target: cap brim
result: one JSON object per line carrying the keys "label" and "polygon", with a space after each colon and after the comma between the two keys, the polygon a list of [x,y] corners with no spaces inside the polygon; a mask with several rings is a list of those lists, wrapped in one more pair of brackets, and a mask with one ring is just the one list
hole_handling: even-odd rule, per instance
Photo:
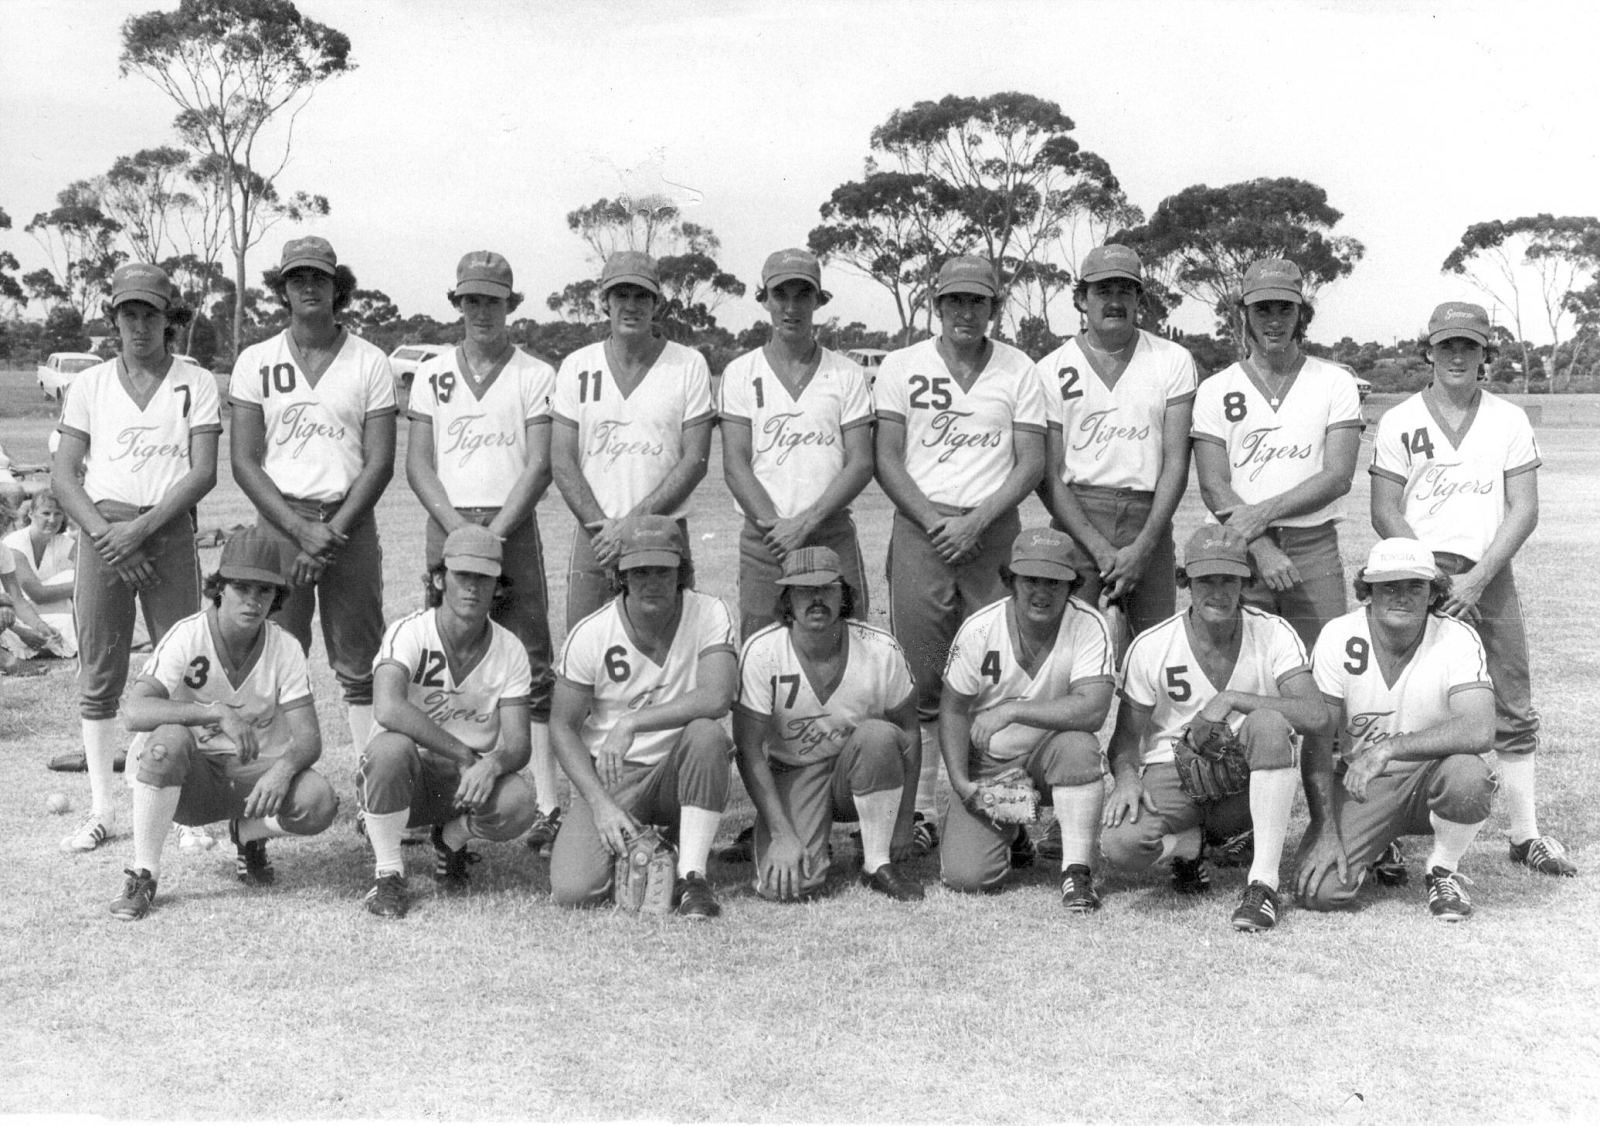
{"label": "cap brim", "polygon": [[657,549],[624,554],[619,560],[616,568],[620,571],[644,567],[678,567],[682,559],[676,552]]}
{"label": "cap brim", "polygon": [[763,279],[762,288],[766,290],[789,281],[798,280],[806,282],[819,292],[821,292],[820,279],[802,272],[788,271],[778,273],[769,278]]}
{"label": "cap brim", "polygon": [[479,556],[468,556],[446,556],[443,562],[447,570],[477,574],[489,577],[499,577],[502,573],[502,564]]}
{"label": "cap brim", "polygon": [[469,295],[481,295],[505,299],[509,299],[513,291],[509,285],[481,279],[459,282],[452,292],[452,296],[459,297]]}
{"label": "cap brim", "polygon": [[662,294],[659,284],[653,280],[642,275],[624,274],[606,280],[601,291],[602,296],[611,289],[623,284],[631,284],[646,289],[659,298]]}
{"label": "cap brim", "polygon": [[331,277],[336,276],[336,268],[319,259],[297,258],[284,263],[280,268],[279,273],[284,276],[296,269],[311,269]]}
{"label": "cap brim", "polygon": [[1230,560],[1220,559],[1205,559],[1184,564],[1184,572],[1191,578],[1219,575],[1226,575],[1243,578],[1251,577],[1252,573],[1249,565]]}
{"label": "cap brim", "polygon": [[1126,270],[1118,268],[1104,270],[1089,274],[1085,274],[1080,277],[1080,281],[1087,284],[1102,280],[1115,279],[1126,279],[1143,285],[1142,275]]}
{"label": "cap brim", "polygon": [[1425,572],[1419,568],[1402,568],[1402,569],[1374,572],[1364,570],[1361,577],[1363,581],[1369,584],[1387,582],[1404,581],[1416,579],[1431,580],[1438,576],[1437,568]]}
{"label": "cap brim", "polygon": [[1255,290],[1242,298],[1243,303],[1247,305],[1270,301],[1287,301],[1298,304],[1304,303],[1304,297],[1302,293],[1293,289],[1272,287]]}
{"label": "cap brim", "polygon": [[130,301],[139,301],[150,305],[160,311],[165,312],[170,305],[170,298],[166,295],[143,289],[130,289],[113,296],[111,300],[111,306],[113,310]]}
{"label": "cap brim", "polygon": [[775,580],[775,585],[784,586],[795,586],[816,587],[825,586],[842,581],[843,576],[839,571],[823,570],[802,573],[797,575],[781,577]]}
{"label": "cap brim", "polygon": [[237,565],[219,568],[218,574],[225,581],[262,583],[287,588],[288,582],[284,575],[265,569]]}
{"label": "cap brim", "polygon": [[1481,346],[1487,346],[1489,342],[1487,335],[1474,330],[1453,327],[1439,330],[1429,335],[1428,340],[1429,346],[1434,345],[1448,339],[1459,338],[1466,338]]}
{"label": "cap brim", "polygon": [[1008,565],[1013,574],[1064,581],[1071,581],[1077,577],[1077,571],[1070,566],[1045,560],[1027,559],[1012,562]]}
{"label": "cap brim", "polygon": [[942,286],[937,290],[936,299],[953,294],[970,294],[992,298],[996,297],[996,291],[983,283],[971,281],[953,281]]}

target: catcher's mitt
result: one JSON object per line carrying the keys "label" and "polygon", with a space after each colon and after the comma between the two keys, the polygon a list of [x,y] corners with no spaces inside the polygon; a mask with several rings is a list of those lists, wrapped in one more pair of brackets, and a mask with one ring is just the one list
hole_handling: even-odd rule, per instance
{"label": "catcher's mitt", "polygon": [[629,913],[660,915],[671,913],[676,872],[676,853],[655,828],[648,828],[630,840],[626,851],[614,859],[614,904]]}
{"label": "catcher's mitt", "polygon": [[991,779],[979,783],[968,804],[972,812],[986,817],[999,824],[1031,824],[1038,820],[1039,795],[1027,773],[1020,768],[1011,768]]}
{"label": "catcher's mitt", "polygon": [[1214,801],[1247,790],[1249,780],[1249,768],[1247,754],[1236,733],[1225,725],[1215,724],[1206,739],[1197,742],[1190,727],[1186,727],[1174,745],[1175,763],[1181,788],[1186,795],[1198,801]]}

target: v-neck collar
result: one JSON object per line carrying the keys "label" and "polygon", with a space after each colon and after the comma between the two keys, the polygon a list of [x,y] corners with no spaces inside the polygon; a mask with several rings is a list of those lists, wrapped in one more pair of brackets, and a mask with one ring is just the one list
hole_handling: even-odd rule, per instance
{"label": "v-neck collar", "polygon": [[1422,633],[1408,656],[1397,666],[1392,681],[1384,671],[1383,664],[1377,655],[1376,630],[1371,617],[1371,608],[1370,603],[1366,611],[1366,622],[1368,629],[1368,635],[1373,649],[1372,658],[1387,691],[1392,693],[1397,685],[1403,680],[1425,641],[1428,622],[1425,617]]}
{"label": "v-neck collar", "polygon": [[668,342],[663,340],[659,341],[660,347],[655,356],[647,366],[641,370],[636,381],[630,385],[625,383],[611,358],[610,349],[611,339],[607,338],[602,344],[602,352],[606,367],[610,372],[614,386],[625,401],[630,399],[632,394],[647,381],[666,351]]}
{"label": "v-neck collar", "polygon": [[796,657],[796,662],[799,666],[819,704],[824,707],[846,680],[853,651],[849,626],[844,621],[842,641],[844,653],[837,680],[825,693],[822,688],[812,677],[806,658],[799,646],[795,645],[791,633],[790,646]]}
{"label": "v-neck collar", "polygon": [[1297,367],[1293,373],[1285,378],[1279,395],[1275,397],[1260,374],[1253,358],[1247,357],[1240,361],[1241,366],[1247,377],[1255,387],[1272,412],[1276,415],[1286,404],[1305,368],[1306,354],[1302,351],[1297,358]]}
{"label": "v-neck collar", "polygon": [[167,370],[152,382],[147,393],[141,395],[134,386],[125,359],[118,357],[116,370],[119,383],[124,391],[142,414],[158,392],[165,386],[175,362],[169,354]]}
{"label": "v-neck collar", "polygon": [[677,631],[681,628],[686,602],[680,595],[680,599],[676,618],[667,637],[659,645],[660,658],[642,643],[626,608],[626,593],[617,595],[618,609],[618,616],[625,634],[635,649],[658,668],[665,668]]}
{"label": "v-neck collar", "polygon": [[964,380],[951,365],[940,345],[943,336],[933,338],[933,344],[936,355],[951,378],[961,387],[963,394],[969,394],[978,381],[989,371],[998,351],[993,340],[986,336],[983,341],[987,353],[983,363],[973,374],[970,379]]}
{"label": "v-neck collar", "polygon": [[[1143,343],[1142,335],[1136,331],[1132,349],[1125,360],[1121,361],[1114,374],[1101,370],[1096,356],[1102,355],[1089,344],[1086,330],[1077,341],[1078,349],[1093,373],[1100,381],[1107,391],[1113,393],[1121,378],[1126,374]],[[1116,367],[1116,361],[1112,361],[1110,367]]]}
{"label": "v-neck collar", "polygon": [[464,345],[457,345],[455,352],[456,366],[475,399],[481,402],[497,380],[515,353],[517,347],[511,343],[501,358],[493,362],[480,378],[469,362]]}
{"label": "v-neck collar", "polygon": [[485,621],[485,641],[477,655],[470,663],[464,662],[454,650],[438,617],[438,612],[440,608],[436,608],[434,627],[439,638],[451,677],[451,682],[458,690],[487,656],[492,640],[492,625]]}
{"label": "v-neck collar", "polygon": [[1431,382],[1422,394],[1423,402],[1430,416],[1454,449],[1459,450],[1474,422],[1483,400],[1482,388],[1475,388],[1473,400],[1468,409],[1459,429],[1452,428],[1437,408],[1432,395],[1427,393],[1435,387]]}
{"label": "v-neck collar", "polygon": [[285,328],[287,347],[292,359],[311,388],[315,390],[320,380],[339,358],[350,337],[350,333],[343,326],[339,324],[336,343],[325,364],[318,370],[313,371],[295,338],[291,327]]}
{"label": "v-neck collar", "polygon": [[236,666],[232,663],[229,650],[221,631],[216,606],[210,606],[206,611],[207,623],[214,649],[230,687],[236,690],[244,683],[258,662],[264,649],[267,630],[264,622],[244,660]]}
{"label": "v-neck collar", "polygon": [[1203,663],[1198,642],[1198,632],[1193,623],[1192,609],[1184,613],[1183,621],[1188,645],[1197,665],[1197,671],[1213,689],[1213,695],[1226,691],[1237,671],[1239,661],[1243,653],[1245,623],[1242,614],[1238,624],[1239,652],[1234,655],[1224,682],[1219,684],[1212,680]]}
{"label": "v-neck collar", "polygon": [[1014,658],[1019,666],[1027,673],[1030,681],[1034,679],[1053,650],[1060,636],[1060,630],[1064,624],[1067,610],[1070,606],[1064,608],[1062,618],[1058,624],[1056,634],[1052,637],[1034,653],[1031,667],[1021,659],[1023,650],[1017,613],[1017,604],[1014,597],[1007,600],[1005,611],[1005,623]]}
{"label": "v-neck collar", "polygon": [[761,348],[762,361],[775,379],[789,395],[791,401],[798,402],[801,397],[819,372],[823,357],[821,344],[816,344],[817,352],[815,362],[803,379],[796,384],[791,384],[772,362],[766,351],[766,345]]}

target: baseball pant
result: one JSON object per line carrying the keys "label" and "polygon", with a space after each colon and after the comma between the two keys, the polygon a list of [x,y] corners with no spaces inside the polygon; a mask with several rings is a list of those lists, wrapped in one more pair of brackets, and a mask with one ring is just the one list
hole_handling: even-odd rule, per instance
{"label": "baseball pant", "polygon": [[[137,759],[136,776],[139,782],[155,788],[181,787],[182,791],[174,819],[180,825],[199,826],[243,817],[247,800],[257,784],[278,759],[262,756],[243,764],[236,754],[201,751],[190,728],[180,725],[162,725],[149,735]],[[276,817],[284,832],[304,837],[321,833],[332,824],[340,803],[329,782],[313,770],[307,769],[296,774]]]}
{"label": "baseball pant", "polygon": [[[566,618],[568,633],[580,621],[612,599],[616,593],[613,583],[614,572],[601,567],[597,561],[592,546],[593,533],[579,522],[575,527],[569,561]],[[686,548],[690,545],[686,519],[677,520]],[[693,588],[693,563],[691,557],[688,587]]]}
{"label": "baseball pant", "polygon": [[[314,585],[292,587],[273,620],[288,631],[309,653],[313,612],[320,604],[322,633],[330,665],[340,685],[346,704],[361,706],[372,704],[372,667],[384,633],[382,552],[373,511],[369,511],[349,529],[348,539]],[[341,502],[318,502],[285,496],[285,501],[299,515],[326,523],[338,510]],[[262,529],[286,544],[285,563],[291,562],[299,550],[294,540],[266,520],[261,522]]]}
{"label": "baseball pant", "polygon": [[[1171,529],[1170,525],[1162,529],[1132,590],[1120,600],[1133,637],[1176,613],[1176,555]],[[1069,487],[1093,525],[1116,549],[1126,547],[1136,539],[1147,523],[1153,503],[1153,493],[1075,484]],[[1077,596],[1096,606],[1104,585],[1097,571],[1092,569],[1084,574]],[[1052,523],[1059,530],[1064,530],[1059,522]]]}
{"label": "baseball pant", "polygon": [[[422,748],[404,735],[379,729],[370,741],[360,763],[358,783],[361,789],[362,808],[377,815],[409,810],[407,828],[443,825],[465,812],[455,803],[462,770],[455,761]],[[491,841],[508,841],[526,832],[539,814],[533,787],[518,773],[502,774],[492,786],[489,799],[466,817],[470,836]]]}
{"label": "baseball pant", "polygon": [[[768,549],[756,524],[746,517],[740,539],[739,601],[741,637],[747,639],[766,626],[778,621],[777,604],[780,589],[775,583],[782,573],[782,561]],[[840,558],[844,580],[853,590],[853,619],[868,621],[868,593],[864,577],[864,567],[853,520],[846,510],[824,520],[807,541],[807,545],[825,546],[834,550]]]}
{"label": "baseball pant", "polygon": [[[643,827],[661,825],[676,831],[682,807],[724,811],[730,786],[731,741],[719,723],[701,718],[684,727],[671,751],[655,765],[623,764],[623,778],[609,795]],[[570,811],[566,812],[552,849],[550,875],[552,898],[561,906],[596,906],[611,900],[614,857],[598,834],[591,806],[574,786]]]}
{"label": "baseball pant", "polygon": [[[1537,751],[1540,718],[1532,703],[1528,644],[1522,607],[1509,561],[1486,587],[1470,620],[1484,646],[1496,704],[1495,751],[1501,755],[1527,755]],[[1461,574],[1473,567],[1473,561],[1455,553],[1434,553],[1437,567],[1452,576]]]}
{"label": "baseball pant", "polygon": [[[919,719],[924,723],[936,722],[948,650],[963,620],[979,609],[1008,595],[998,570],[1009,561],[1011,547],[1020,530],[1020,517],[1014,508],[998,517],[981,535],[976,556],[954,567],[940,559],[927,533],[898,511],[893,522],[887,564],[890,599],[891,631],[904,649],[916,684]],[[963,510],[938,505],[943,515],[960,515]]]}
{"label": "baseball pant", "polygon": [[[503,544],[503,573],[509,581],[508,599],[491,614],[493,620],[511,632],[524,645],[533,677],[529,700],[531,720],[536,723],[548,723],[553,684],[552,649],[548,620],[548,599],[541,541],[535,517],[530,513],[529,517],[510,531]],[[426,566],[430,570],[442,561],[445,536],[443,528],[430,518],[425,525]],[[499,508],[457,508],[455,512],[472,523],[486,527],[499,513]]]}
{"label": "baseball pant", "polygon": [[[906,760],[912,746],[900,728],[884,720],[863,719],[835,758],[796,766],[774,761],[770,763],[778,797],[805,850],[801,895],[814,892],[824,884],[831,862],[829,839],[834,822],[858,822],[854,797],[902,788],[913,794],[916,781]],[[754,849],[756,878],[759,882],[763,857],[771,846],[772,830],[758,814],[755,829]],[[903,800],[895,828],[898,837],[909,833],[914,803]],[[757,882],[756,891],[769,899],[772,893]]]}
{"label": "baseball pant", "polygon": [[1257,573],[1255,583],[1246,587],[1243,598],[1245,604],[1287,619],[1310,654],[1321,629],[1328,621],[1345,613],[1347,605],[1343,567],[1335,523],[1331,521],[1312,528],[1272,527],[1265,533],[1289,558],[1299,572],[1300,582],[1285,592],[1270,591]]}
{"label": "baseball pant", "polygon": [[[1026,826],[999,823],[974,813],[951,795],[940,844],[941,881],[955,891],[970,893],[997,891],[1010,869],[1009,849],[1018,832],[1026,832]],[[1053,787],[1087,785],[1103,778],[1104,766],[1097,738],[1088,732],[1057,732],[1022,759],[997,760],[973,747],[968,756],[971,781],[984,782],[1016,766],[1025,770],[1040,793],[1042,804],[1051,804]]]}
{"label": "baseball pant", "polygon": [[[78,640],[80,711],[84,720],[114,719],[127,681],[137,598],[150,638],[158,641],[174,623],[200,609],[200,579],[193,512],[177,516],[150,536],[141,546],[158,576],[155,586],[137,592],[125,584],[81,531],[74,587],[74,614]],[[138,516],[141,510],[119,502],[101,501],[95,507],[110,522],[125,522]]]}
{"label": "baseball pant", "polygon": [[1459,754],[1407,765],[1411,768],[1380,775],[1368,784],[1365,802],[1354,801],[1339,782],[1334,795],[1334,816],[1347,857],[1349,881],[1340,881],[1337,870],[1330,870],[1303,903],[1309,909],[1325,911],[1351,906],[1371,866],[1400,835],[1433,835],[1430,813],[1455,824],[1476,825],[1489,817],[1497,780],[1485,756]]}

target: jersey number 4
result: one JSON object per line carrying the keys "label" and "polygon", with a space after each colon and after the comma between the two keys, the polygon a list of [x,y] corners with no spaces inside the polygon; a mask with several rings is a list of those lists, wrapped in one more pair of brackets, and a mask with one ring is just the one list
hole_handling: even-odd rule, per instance
{"label": "jersey number 4", "polygon": [[1402,434],[1401,439],[1402,444],[1413,457],[1420,455],[1431,461],[1434,457],[1434,450],[1429,429],[1421,426],[1409,435]]}

